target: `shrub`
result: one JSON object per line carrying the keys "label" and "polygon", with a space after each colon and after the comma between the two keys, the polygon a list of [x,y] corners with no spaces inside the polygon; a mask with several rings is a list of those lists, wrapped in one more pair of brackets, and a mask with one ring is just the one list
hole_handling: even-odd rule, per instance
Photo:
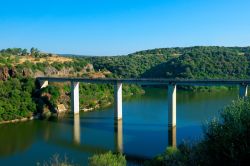
{"label": "shrub", "polygon": [[110,151],[106,153],[105,154],[95,155],[90,158],[89,159],[89,165],[92,166],[126,166],[126,161],[125,156],[124,156],[121,154],[112,154]]}
{"label": "shrub", "polygon": [[[69,162],[67,156],[64,156],[64,158],[61,158],[58,154],[54,154],[49,161],[45,161],[42,165],[43,166],[75,166],[77,165],[72,163],[74,162]],[[38,163],[37,162],[37,166],[39,166],[42,164]]]}
{"label": "shrub", "polygon": [[224,109],[221,113],[220,119],[214,119],[204,127],[204,139],[197,143],[192,146],[185,144],[179,145],[178,149],[171,148],[167,148],[166,152],[156,158],[150,162],[150,165],[193,165],[203,165],[207,166],[214,165],[246,165],[250,160],[249,158],[250,154],[250,99],[238,99],[229,106]]}
{"label": "shrub", "polygon": [[250,99],[240,99],[235,101],[229,106],[225,108],[221,115],[221,119],[210,122],[208,126],[204,130],[204,139],[199,145],[198,149],[201,155],[201,162],[207,165],[221,164],[228,165],[242,165],[250,160],[249,158],[250,154]]}

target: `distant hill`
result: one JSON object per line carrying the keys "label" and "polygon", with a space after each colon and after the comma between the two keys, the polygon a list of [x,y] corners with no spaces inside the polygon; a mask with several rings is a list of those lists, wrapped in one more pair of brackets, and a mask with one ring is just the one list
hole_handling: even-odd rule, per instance
{"label": "distant hill", "polygon": [[249,70],[250,68],[250,62],[249,58],[250,52],[250,47],[235,47],[199,46],[194,47],[180,48],[179,47],[173,48],[163,48],[148,50],[141,51],[125,56],[99,57],[86,57],[86,60],[93,64],[96,70],[108,70],[116,74],[121,77],[135,77],[158,78],[180,78],[187,79],[194,78],[198,79],[201,78],[205,79],[212,78],[249,78],[250,74]]}
{"label": "distant hill", "polygon": [[179,57],[170,60],[166,62],[160,64],[143,73],[142,77],[163,78],[179,78],[186,79],[184,78],[193,79],[198,79],[221,78],[229,78],[233,79],[240,78],[249,78],[250,74],[250,54],[249,47],[245,48],[241,48],[211,47],[194,47],[192,48],[180,50],[181,54]]}

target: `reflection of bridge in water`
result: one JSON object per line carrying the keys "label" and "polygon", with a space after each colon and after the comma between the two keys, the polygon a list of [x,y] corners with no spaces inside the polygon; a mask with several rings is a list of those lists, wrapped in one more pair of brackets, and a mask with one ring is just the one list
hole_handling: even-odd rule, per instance
{"label": "reflection of bridge in water", "polygon": [[[95,79],[73,78],[68,78],[46,77],[41,77],[37,78],[41,84],[41,88],[48,86],[48,82],[71,82],[71,110],[74,114],[74,120],[73,139],[76,144],[80,144],[81,137],[80,128],[79,105],[79,82],[89,83],[110,84],[114,84],[114,103],[115,119],[114,124],[115,136],[115,140],[118,152],[123,152],[123,139],[122,116],[122,84],[125,83],[129,84],[152,85],[163,85],[168,87],[168,142],[169,146],[176,146],[177,142],[176,141],[176,92],[177,86],[239,86],[239,96],[243,97],[247,96],[247,88],[249,83],[250,85],[250,80],[180,80],[158,79]],[[81,145],[81,149],[82,148],[91,152],[96,152],[96,149],[100,152],[102,151],[106,151],[109,149],[101,149],[95,148],[90,147],[86,145]],[[67,145],[67,143],[64,144]]]}
{"label": "reflection of bridge in water", "polygon": [[[118,120],[120,121],[114,121],[114,136],[115,148],[117,152],[123,153],[123,131],[122,120]],[[73,135],[73,143],[76,145],[80,145],[81,143],[81,129],[80,120],[80,116],[81,115],[77,114],[75,116],[74,114]],[[85,149],[87,149],[91,152],[104,152],[109,150],[107,149],[99,148],[95,147],[91,148],[91,146],[85,146],[84,145]]]}
{"label": "reflection of bridge in water", "polygon": [[[62,137],[56,133],[52,133],[49,131],[45,134],[47,134],[46,140],[50,143],[52,143],[61,147],[63,147],[81,152],[93,154],[98,154],[107,152],[111,150],[118,153],[123,153],[126,155],[126,159],[130,161],[140,162],[141,161],[148,160],[149,158],[150,157],[136,155],[127,153],[124,153],[123,145],[123,127],[122,120],[116,121],[114,121],[114,141],[113,139],[114,145],[114,149],[109,148],[96,145],[91,145],[85,142],[83,138],[84,133],[81,133],[81,127],[80,118],[81,120],[80,114],[75,114],[73,117],[73,123],[70,123],[72,131],[72,140],[67,139]],[[100,141],[102,141],[102,138],[100,138]]]}

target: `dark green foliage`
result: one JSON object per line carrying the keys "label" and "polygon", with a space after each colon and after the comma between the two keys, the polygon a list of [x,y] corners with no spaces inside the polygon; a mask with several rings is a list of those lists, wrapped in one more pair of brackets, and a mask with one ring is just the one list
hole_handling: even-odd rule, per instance
{"label": "dark green foliage", "polygon": [[195,47],[189,50],[184,49],[184,53],[180,56],[174,59],[169,60],[168,62],[162,63],[152,68],[148,71],[143,74],[143,77],[162,78],[189,79],[220,79],[225,78],[229,79],[244,78],[249,78],[249,68],[250,66],[249,57],[240,52],[236,49],[220,47]]}
{"label": "dark green foliage", "polygon": [[26,78],[20,79],[14,78],[6,81],[0,81],[0,121],[6,120],[17,119],[23,117],[32,116],[36,111],[36,106],[34,102],[32,100],[32,93],[35,87],[34,83],[34,79]]}
{"label": "dark green foliage", "polygon": [[27,53],[27,49],[24,49],[24,50],[21,48],[8,48],[6,49],[2,49],[0,52],[1,53],[9,54],[16,55],[22,55],[23,52],[24,54],[25,50]]}
{"label": "dark green foliage", "polygon": [[[94,108],[95,106],[100,107],[104,107],[111,104],[114,100],[113,96],[114,92],[113,85],[109,84],[93,84],[81,83],[80,86],[80,107],[83,108]],[[127,97],[133,95],[139,94],[143,94],[144,92],[141,88],[135,85],[123,85],[123,97]],[[65,89],[68,93],[70,92],[69,87],[65,87]]]}
{"label": "dark green foliage", "polygon": [[112,154],[112,152],[106,152],[108,153],[97,155],[95,155],[90,158],[89,159],[89,164],[87,165],[92,166],[126,166],[126,161],[125,156],[124,156],[121,154]]}
{"label": "dark green foliage", "polygon": [[44,94],[49,94],[50,97],[49,98],[50,104],[51,102],[54,107],[56,106],[56,103],[58,99],[60,96],[59,88],[58,87],[49,85],[50,86],[45,87],[47,88],[43,88],[42,87],[41,92],[42,97]]}
{"label": "dark green foliage", "polygon": [[57,105],[59,97],[60,97],[60,91],[58,87],[56,86],[50,85],[46,87],[38,90],[36,90],[36,92],[33,97],[36,103],[37,107],[37,112],[42,113],[43,113],[45,107],[48,107],[51,112],[55,112],[55,109]]}
{"label": "dark green foliage", "polygon": [[247,165],[250,161],[249,157],[250,155],[250,99],[239,99],[224,109],[221,113],[221,119],[211,121],[208,125],[204,127],[204,139],[197,143],[192,146],[185,144],[180,145],[178,149],[174,149],[168,148],[165,153],[157,157],[152,161],[148,164],[155,165],[191,165],[189,166],[200,165],[208,166],[215,165]]}
{"label": "dark green foliage", "polygon": [[205,133],[205,137],[203,141],[198,145],[198,149],[202,157],[201,158],[202,164],[211,165],[219,164],[230,165],[243,165],[250,162],[249,158],[250,154],[250,99],[241,99],[234,102],[221,113],[221,120],[214,120],[206,127],[204,131]]}
{"label": "dark green foliage", "polygon": [[91,62],[96,70],[109,70],[118,77],[127,78],[141,77],[152,78],[165,78],[188,79],[208,79],[215,78],[213,79],[222,78],[249,78],[250,72],[250,47],[198,47],[176,48],[165,48],[141,51],[127,56],[99,57],[92,57],[88,58],[84,57],[83,58]]}
{"label": "dark green foliage", "polygon": [[166,54],[162,55],[162,54],[157,55],[147,54],[146,55],[140,54],[132,54],[134,55],[124,56],[103,57],[97,57],[87,58],[87,60],[91,62],[96,70],[108,70],[112,72],[114,74],[120,77],[127,78],[131,78],[140,77],[140,75],[148,70],[152,67],[166,61],[171,58],[170,54]]}

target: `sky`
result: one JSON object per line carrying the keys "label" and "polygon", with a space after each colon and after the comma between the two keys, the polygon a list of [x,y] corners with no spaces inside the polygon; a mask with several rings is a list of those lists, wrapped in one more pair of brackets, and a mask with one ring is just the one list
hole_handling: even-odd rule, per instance
{"label": "sky", "polygon": [[137,51],[149,49],[168,47],[184,47],[201,45],[236,46],[250,46],[250,0],[0,0],[0,49],[16,47],[25,48],[35,47],[45,52],[68,54],[91,55],[123,55]]}

